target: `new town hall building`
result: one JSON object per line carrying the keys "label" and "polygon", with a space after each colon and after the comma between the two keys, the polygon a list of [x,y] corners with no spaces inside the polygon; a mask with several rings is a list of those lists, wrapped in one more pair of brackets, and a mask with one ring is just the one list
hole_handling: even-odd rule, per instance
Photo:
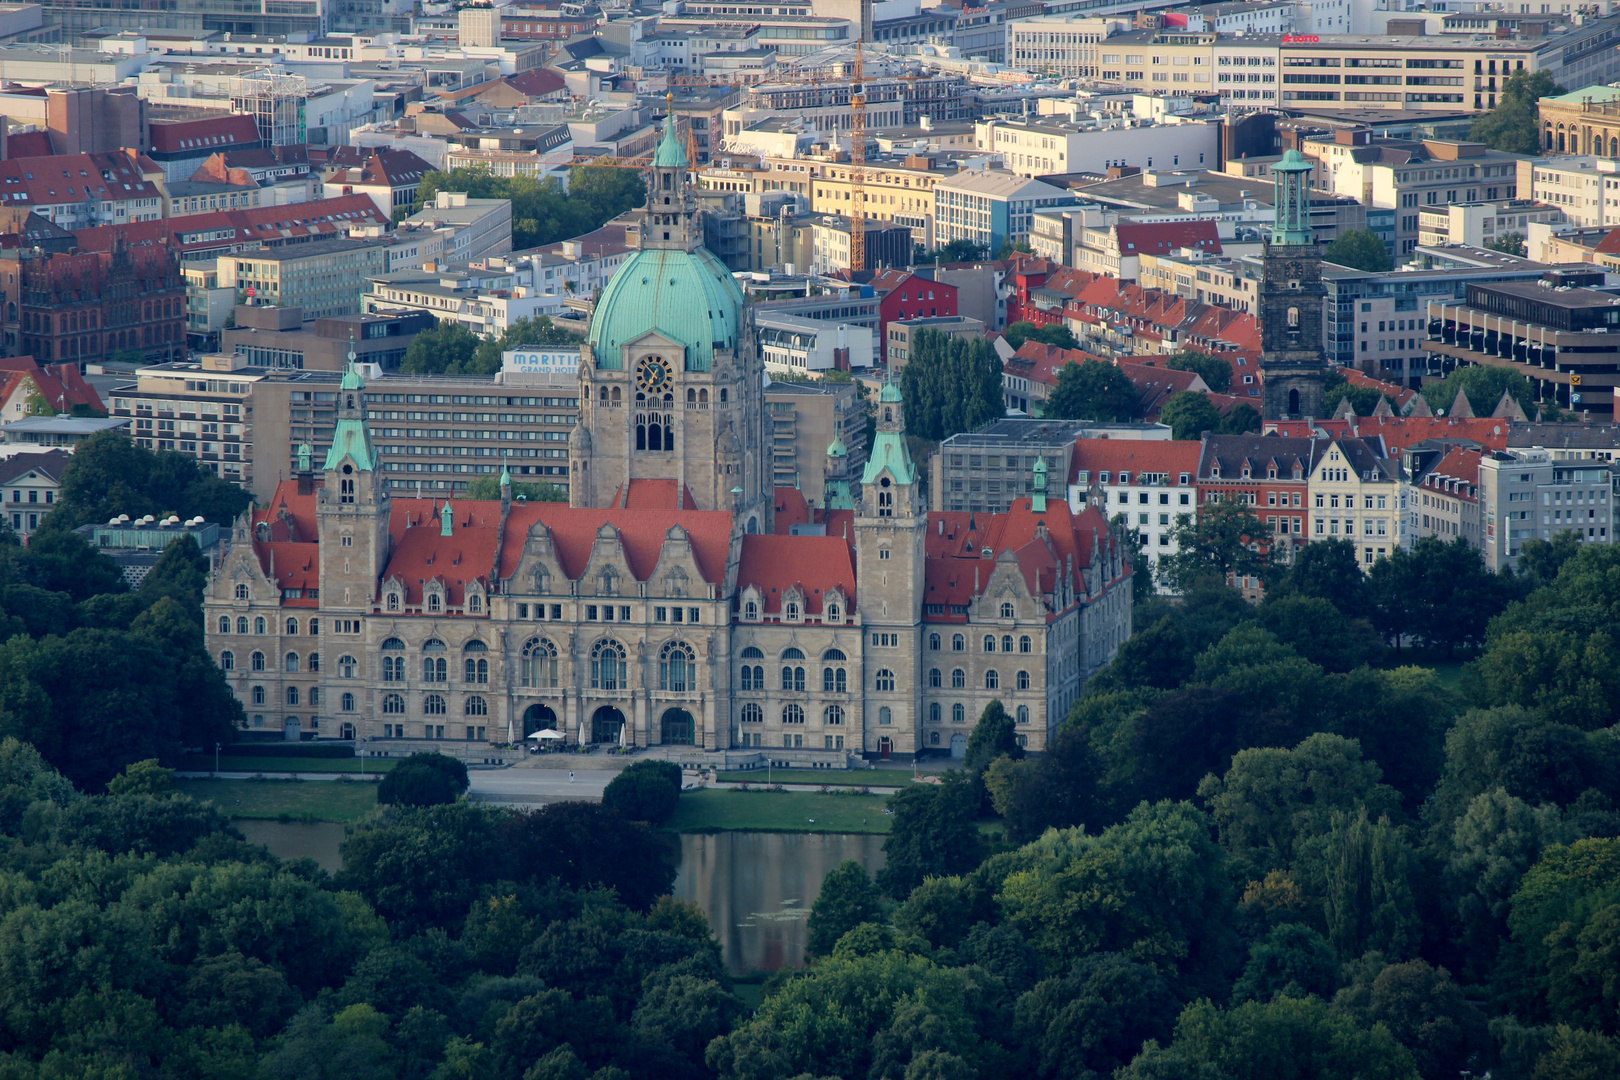
{"label": "new town hall building", "polygon": [[504,475],[502,500],[458,503],[390,497],[368,425],[365,385],[351,370],[341,385],[333,442],[236,524],[205,601],[209,645],[255,729],[279,730],[290,738],[362,738],[373,753],[438,749],[464,758],[550,727],[574,743],[683,744],[841,766],[850,758],[961,752],[978,713],[992,700],[1002,700],[1029,750],[1041,750],[1091,674],[1108,661],[1131,630],[1130,570],[1104,516],[1044,496],[1045,458],[1033,461],[1033,495],[1000,514],[926,513],[920,474],[907,451],[899,390],[884,387],[869,462],[853,477],[841,442],[828,447],[826,506],[810,508],[797,490],[772,487],[763,372],[749,305],[729,272],[701,245],[684,152],[669,132],[654,157],[643,246],[616,273],[599,300],[580,362],[581,419],[571,435],[570,505],[513,501]]}

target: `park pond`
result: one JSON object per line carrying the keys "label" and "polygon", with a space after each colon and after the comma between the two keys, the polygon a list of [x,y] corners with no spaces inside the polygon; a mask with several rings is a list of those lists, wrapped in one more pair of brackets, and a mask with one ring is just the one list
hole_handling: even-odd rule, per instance
{"label": "park pond", "polygon": [[[847,859],[854,859],[874,874],[883,864],[883,835],[865,835],[769,832],[721,832],[679,835],[680,861],[673,891],[676,898],[702,907],[720,942],[727,969],[734,975],[773,971],[802,964],[807,936],[806,919],[826,873]],[[344,825],[239,819],[233,823],[251,842],[263,844],[281,859],[308,857],[332,872],[340,868]]]}

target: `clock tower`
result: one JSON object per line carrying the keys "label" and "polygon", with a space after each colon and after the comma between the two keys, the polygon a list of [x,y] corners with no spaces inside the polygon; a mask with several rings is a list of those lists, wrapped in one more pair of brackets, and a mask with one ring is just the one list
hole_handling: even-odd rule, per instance
{"label": "clock tower", "polygon": [[1321,256],[1309,218],[1309,175],[1313,167],[1303,155],[1291,149],[1271,168],[1275,179],[1275,226],[1262,254],[1262,273],[1256,308],[1261,329],[1263,400],[1264,422],[1321,418],[1328,368],[1323,356],[1323,311],[1325,292],[1321,275]]}
{"label": "clock tower", "polygon": [[639,249],[617,269],[597,304],[580,363],[581,418],[571,437],[570,500],[574,506],[626,505],[634,480],[674,481],[672,491],[683,493],[681,507],[734,512],[743,531],[770,532],[773,506],[769,454],[764,452],[763,364],[758,352],[751,308],[732,274],[701,243],[695,201],[689,185],[687,158],[671,114],[648,174],[648,198]]}

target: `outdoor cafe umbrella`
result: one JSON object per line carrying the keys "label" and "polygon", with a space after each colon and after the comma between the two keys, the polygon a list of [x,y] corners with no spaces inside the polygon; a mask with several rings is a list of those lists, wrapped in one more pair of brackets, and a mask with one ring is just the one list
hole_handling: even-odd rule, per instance
{"label": "outdoor cafe umbrella", "polygon": [[527,738],[541,740],[558,740],[565,738],[562,734],[552,729],[544,729],[531,734]]}

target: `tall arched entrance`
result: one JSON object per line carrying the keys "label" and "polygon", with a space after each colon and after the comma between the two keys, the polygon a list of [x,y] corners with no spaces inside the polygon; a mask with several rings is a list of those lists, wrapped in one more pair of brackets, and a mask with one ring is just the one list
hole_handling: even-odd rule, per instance
{"label": "tall arched entrance", "polygon": [[667,745],[692,745],[695,740],[695,721],[691,713],[683,709],[671,708],[664,713],[661,720],[660,743]]}
{"label": "tall arched entrance", "polygon": [[596,711],[592,719],[592,741],[596,743],[618,743],[625,720],[622,711],[610,706],[603,706]]}
{"label": "tall arched entrance", "polygon": [[560,730],[555,712],[549,706],[542,704],[535,704],[528,707],[523,714],[523,728],[521,736],[525,738],[537,731],[548,730]]}

